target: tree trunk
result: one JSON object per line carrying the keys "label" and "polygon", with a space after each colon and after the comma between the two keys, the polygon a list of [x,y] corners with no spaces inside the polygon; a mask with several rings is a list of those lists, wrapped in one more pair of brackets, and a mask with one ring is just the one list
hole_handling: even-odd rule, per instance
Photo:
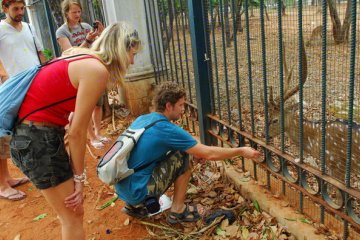
{"label": "tree trunk", "polygon": [[350,4],[351,6],[350,0],[347,1],[347,6],[343,24],[341,24],[341,22],[336,6],[335,0],[327,0],[329,6],[329,10],[332,23],[332,25],[333,37],[336,44],[339,44],[348,41],[350,25]]}
{"label": "tree trunk", "polygon": [[220,8],[219,3],[216,8],[217,12],[218,20],[218,26],[221,26],[221,19],[220,12]]}
{"label": "tree trunk", "polygon": [[285,5],[283,0],[281,2],[281,8],[282,16],[286,16],[286,5]]}
{"label": "tree trunk", "polygon": [[268,14],[266,5],[264,3],[264,8],[267,21],[270,21],[270,19]]}
{"label": "tree trunk", "polygon": [[235,28],[233,31],[232,37],[231,38],[231,42],[234,38],[234,35],[237,34],[238,30],[239,32],[243,32],[242,24],[241,19],[242,13],[245,11],[241,12],[241,10],[243,2],[243,0],[238,0],[236,8],[236,9],[232,11],[235,12],[236,19]]}
{"label": "tree trunk", "polygon": [[224,18],[225,24],[226,46],[229,47],[231,46],[230,32],[229,15],[229,4],[228,0],[225,0],[224,3]]}

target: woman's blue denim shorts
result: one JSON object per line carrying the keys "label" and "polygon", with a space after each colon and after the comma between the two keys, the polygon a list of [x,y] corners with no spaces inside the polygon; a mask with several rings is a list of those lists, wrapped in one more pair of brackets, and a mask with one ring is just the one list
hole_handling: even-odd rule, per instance
{"label": "woman's blue denim shorts", "polygon": [[10,145],[10,150],[12,161],[31,181],[38,189],[45,189],[56,186],[74,176],[73,174],[68,155],[65,149],[64,142],[64,135],[65,131],[63,128],[41,127],[32,125],[32,126],[21,124],[16,127]]}

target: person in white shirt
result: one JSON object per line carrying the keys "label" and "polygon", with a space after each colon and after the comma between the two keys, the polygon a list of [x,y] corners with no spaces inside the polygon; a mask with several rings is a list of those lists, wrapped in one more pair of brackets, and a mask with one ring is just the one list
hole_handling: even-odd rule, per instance
{"label": "person in white shirt", "polygon": [[[2,8],[6,15],[6,19],[0,22],[0,77],[2,82],[11,77],[41,62],[45,62],[45,58],[42,52],[43,48],[37,39],[33,28],[25,22],[22,22],[25,10],[25,0],[2,0]],[[29,178],[14,178],[10,176],[7,163],[7,159],[9,158],[9,138],[2,137],[0,140],[0,198],[11,200],[21,200],[27,195],[23,192],[14,188],[19,185],[28,182]]]}
{"label": "person in white shirt", "polygon": [[41,62],[38,61],[45,62],[45,58],[42,52],[43,48],[36,36],[34,28],[29,24],[25,22],[22,22],[25,10],[25,0],[2,0],[2,7],[7,16],[6,19],[0,22],[0,59],[2,62],[9,77],[11,77]]}

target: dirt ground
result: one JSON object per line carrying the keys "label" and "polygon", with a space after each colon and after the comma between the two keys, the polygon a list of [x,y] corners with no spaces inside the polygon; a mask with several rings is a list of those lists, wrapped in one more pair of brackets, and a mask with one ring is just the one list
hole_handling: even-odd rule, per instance
{"label": "dirt ground", "polygon": [[[101,182],[96,175],[96,165],[98,160],[93,158],[87,150],[85,161],[87,166],[88,183],[84,189],[84,194],[85,198],[84,205],[85,212],[84,219],[84,226],[86,233],[86,239],[142,239],[147,236],[147,229],[142,225],[132,221],[127,225],[123,223],[129,218],[120,211],[124,204],[121,200],[115,201],[115,206],[106,208],[102,210],[95,209],[104,204],[113,197],[114,190]],[[61,229],[59,221],[54,211],[50,208],[42,195],[30,182],[16,188],[24,192],[28,195],[24,200],[16,201],[0,200],[0,240],[10,240],[14,239],[29,240],[50,240],[61,239]],[[11,174],[15,177],[21,177],[22,173],[13,165],[9,159],[9,166]],[[96,155],[102,155],[111,144],[107,144],[104,150],[93,150]],[[45,212],[47,216],[37,221],[32,220]]]}

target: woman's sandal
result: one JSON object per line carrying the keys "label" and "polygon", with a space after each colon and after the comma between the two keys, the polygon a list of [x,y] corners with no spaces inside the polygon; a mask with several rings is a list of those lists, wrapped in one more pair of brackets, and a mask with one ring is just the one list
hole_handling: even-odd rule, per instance
{"label": "woman's sandal", "polygon": [[201,217],[198,211],[196,206],[191,205],[193,209],[190,212],[189,205],[186,205],[185,210],[181,213],[170,212],[167,218],[167,222],[171,224],[175,224],[185,222],[193,222],[197,221]]}
{"label": "woman's sandal", "polygon": [[97,140],[94,140],[90,141],[90,143],[93,147],[97,149],[101,149],[105,147],[105,146],[101,141]]}

